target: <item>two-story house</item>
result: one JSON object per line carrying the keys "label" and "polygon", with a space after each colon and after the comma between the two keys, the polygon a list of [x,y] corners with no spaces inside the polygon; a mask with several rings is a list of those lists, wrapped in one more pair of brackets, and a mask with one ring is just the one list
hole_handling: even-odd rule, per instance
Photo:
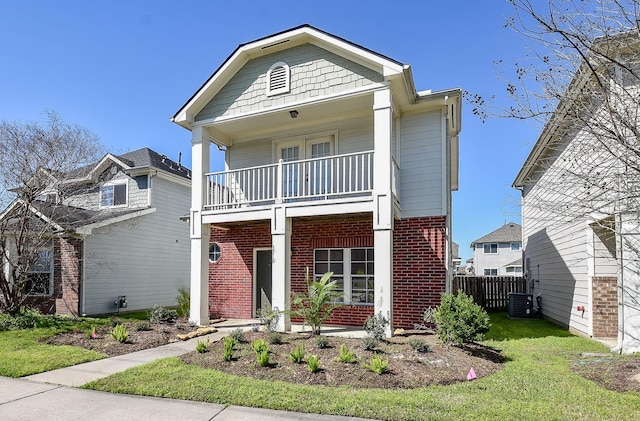
{"label": "two-story house", "polygon": [[615,343],[615,349],[625,353],[640,352],[640,242],[638,140],[638,116],[640,112],[640,35],[636,29],[629,32],[595,39],[583,56],[582,62],[515,179],[513,185],[522,192],[522,208],[525,269],[534,293],[542,298],[542,315],[577,333]]}
{"label": "two-story house", "polygon": [[[175,305],[178,288],[188,286],[189,254],[189,237],[187,227],[180,217],[188,213],[192,172],[180,164],[147,148],[119,155],[109,154],[93,165],[80,168],[70,174],[57,174],[51,171],[51,187],[47,187],[39,199],[28,204],[29,210],[46,226],[47,240],[29,269],[27,284],[27,303],[36,306],[48,313],[86,315],[117,312],[126,300],[126,311],[148,309],[158,304]],[[25,203],[18,198],[1,214],[0,218],[13,218],[17,208],[24,207]],[[4,269],[10,270],[7,261]]]}
{"label": "two-story house", "polygon": [[473,265],[476,276],[522,276],[522,229],[521,225],[510,222],[501,227],[483,236],[472,242],[470,246],[473,251]]}
{"label": "two-story house", "polygon": [[[330,270],[343,296],[329,323],[361,326],[368,315],[381,313],[393,320],[390,328],[413,327],[427,307],[437,305],[447,288],[451,254],[451,193],[458,185],[458,137],[461,121],[461,90],[416,91],[410,66],[308,25],[304,25],[240,45],[177,112],[171,120],[192,132],[193,188],[190,214],[191,234],[191,320],[206,324],[210,317],[251,317],[263,306],[289,310],[291,292],[306,291],[305,271],[317,279]],[[210,172],[210,146],[225,152],[225,170]],[[288,330],[291,322],[286,312],[278,329]]]}

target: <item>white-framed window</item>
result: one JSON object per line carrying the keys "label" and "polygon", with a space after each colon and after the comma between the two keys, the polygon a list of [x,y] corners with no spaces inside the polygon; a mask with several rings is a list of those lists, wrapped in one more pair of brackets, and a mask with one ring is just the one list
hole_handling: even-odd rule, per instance
{"label": "white-framed window", "polygon": [[116,184],[111,184],[103,185],[100,190],[100,203],[101,207],[125,206],[127,203],[127,182]]}
{"label": "white-framed window", "polygon": [[484,243],[483,246],[483,250],[484,254],[497,254],[498,252],[498,244],[496,243]]}
{"label": "white-framed window", "polygon": [[267,88],[266,95],[269,96],[290,92],[290,68],[285,62],[277,62],[270,67],[267,73]]}
{"label": "white-framed window", "polygon": [[522,267],[520,266],[507,266],[506,268],[506,272],[509,273],[522,273]]}
{"label": "white-framed window", "polygon": [[323,248],[314,250],[314,279],[318,280],[327,272],[333,272],[332,280],[336,280],[337,292],[342,295],[338,301],[345,304],[364,305],[374,305],[374,250],[371,246],[361,248]]}
{"label": "white-framed window", "polygon": [[28,273],[25,291],[30,295],[51,295],[52,289],[53,271],[52,252],[51,248],[41,248],[30,265]]}
{"label": "white-framed window", "polygon": [[484,271],[484,276],[496,276],[498,275],[497,270],[496,268],[485,268]]}
{"label": "white-framed window", "polygon": [[213,242],[209,244],[209,262],[214,263],[218,261],[220,259],[221,255],[221,250],[219,244]]}
{"label": "white-framed window", "polygon": [[519,251],[520,249],[520,243],[518,242],[512,242],[510,245],[512,251]]}

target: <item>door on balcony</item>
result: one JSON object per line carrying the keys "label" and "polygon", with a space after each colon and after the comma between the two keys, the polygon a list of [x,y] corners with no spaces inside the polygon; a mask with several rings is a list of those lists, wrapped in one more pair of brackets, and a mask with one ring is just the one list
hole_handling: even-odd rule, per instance
{"label": "door on balcony", "polygon": [[[285,198],[294,198],[300,195],[299,183],[300,181],[300,169],[298,164],[290,164],[288,165],[284,165],[283,170],[283,194]],[[280,158],[285,162],[299,161],[300,157],[300,145],[291,145],[289,146],[282,146],[280,149]]]}
{"label": "door on balcony", "polygon": [[332,137],[323,137],[307,140],[307,158],[311,159],[308,163],[306,170],[306,187],[309,195],[313,197],[323,196],[330,192],[331,172],[331,161],[324,159],[315,159],[332,156]]}
{"label": "door on balcony", "polygon": [[255,286],[254,290],[255,310],[256,315],[259,309],[263,308],[272,309],[272,249],[255,249]]}

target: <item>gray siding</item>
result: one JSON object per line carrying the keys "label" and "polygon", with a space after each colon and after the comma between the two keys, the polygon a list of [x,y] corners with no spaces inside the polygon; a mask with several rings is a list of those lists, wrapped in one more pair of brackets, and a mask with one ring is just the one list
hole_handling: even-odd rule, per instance
{"label": "gray siding", "polygon": [[167,306],[174,305],[178,287],[189,285],[190,251],[188,224],[179,220],[179,216],[188,214],[190,199],[190,192],[189,188],[155,176],[151,181],[152,191],[152,204],[157,210],[153,213],[131,220],[118,223],[95,230],[85,241],[85,275],[84,312],[88,314],[98,314],[116,311],[112,302],[120,295],[126,295],[129,304],[127,310],[148,309],[159,303]]}
{"label": "gray siding", "polygon": [[118,171],[115,175],[111,175],[107,169],[99,178],[101,180],[96,184],[85,185],[80,187],[68,197],[64,199],[64,204],[85,209],[97,210],[104,209],[100,207],[100,189],[104,184],[123,183],[127,183],[127,208],[141,208],[149,206],[148,193],[148,189],[139,186],[136,180],[126,174],[122,171]]}
{"label": "gray siding", "polygon": [[[198,114],[194,119],[197,121],[249,112],[284,104],[351,90],[383,81],[383,77],[372,70],[311,44],[307,44],[248,61]],[[267,84],[266,75],[271,65],[278,62],[283,62],[290,66],[290,92],[268,97],[266,92]]]}
{"label": "gray siding", "polygon": [[402,117],[400,123],[400,203],[402,211],[402,218],[443,215],[443,181],[442,154],[446,151],[442,151],[442,127],[440,110],[429,113],[416,114]]}

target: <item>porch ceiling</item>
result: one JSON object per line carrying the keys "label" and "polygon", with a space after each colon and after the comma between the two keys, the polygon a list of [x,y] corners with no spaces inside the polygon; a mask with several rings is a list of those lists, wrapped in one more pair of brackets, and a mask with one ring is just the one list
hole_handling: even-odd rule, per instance
{"label": "porch ceiling", "polygon": [[[333,121],[340,121],[373,114],[373,96],[372,91],[351,96],[300,103],[291,103],[269,109],[218,118],[212,121],[205,122],[205,127],[211,128],[210,133],[215,143],[226,146],[231,146],[234,140],[248,140],[254,138],[272,135],[285,135],[297,132],[306,127],[320,125]],[[290,113],[297,110],[297,115],[294,119]]]}

